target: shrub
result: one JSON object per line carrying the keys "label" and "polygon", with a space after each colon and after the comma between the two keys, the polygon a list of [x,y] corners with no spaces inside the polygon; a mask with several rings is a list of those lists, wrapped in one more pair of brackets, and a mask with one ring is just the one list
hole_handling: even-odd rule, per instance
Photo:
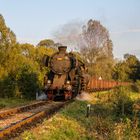
{"label": "shrub", "polygon": [[19,78],[17,80],[18,85],[19,89],[19,90],[22,94],[24,98],[31,99],[35,99],[35,94],[39,87],[38,77],[37,72],[31,71],[33,70],[29,67],[24,67],[26,68],[21,69],[21,72]]}
{"label": "shrub", "polygon": [[15,86],[15,81],[14,76],[10,75],[9,75],[5,77],[0,81],[0,90],[1,92],[0,97],[9,97],[7,98],[12,97],[14,96]]}
{"label": "shrub", "polygon": [[2,79],[0,81],[0,93],[1,91],[0,97],[8,98],[13,97],[22,97],[28,99],[35,99],[35,94],[39,87],[38,71],[32,67],[32,65],[26,64],[16,70],[18,71],[14,71],[10,73]]}
{"label": "shrub", "polygon": [[114,105],[113,106],[114,111],[116,116],[120,117],[123,116],[121,117],[126,116],[131,116],[133,111],[133,102],[130,97],[129,95],[129,91],[128,91],[127,87],[123,87],[121,86],[114,89],[114,91],[112,101]]}

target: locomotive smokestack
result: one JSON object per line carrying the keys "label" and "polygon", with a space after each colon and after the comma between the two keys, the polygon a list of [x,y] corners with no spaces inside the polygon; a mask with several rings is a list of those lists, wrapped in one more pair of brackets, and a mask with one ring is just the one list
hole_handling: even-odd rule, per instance
{"label": "locomotive smokestack", "polygon": [[67,46],[59,46],[58,49],[60,53],[65,53],[67,48]]}

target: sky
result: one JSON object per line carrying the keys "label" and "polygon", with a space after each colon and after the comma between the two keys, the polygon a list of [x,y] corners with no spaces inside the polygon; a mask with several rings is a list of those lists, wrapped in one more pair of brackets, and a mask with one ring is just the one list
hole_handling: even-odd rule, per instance
{"label": "sky", "polygon": [[109,31],[110,37],[113,42],[113,53],[116,58],[122,58],[125,53],[135,54],[140,59],[140,0],[0,0],[0,13],[4,16],[7,26],[13,30],[16,35],[18,42],[23,43],[27,42],[36,45],[40,40],[48,38],[53,38],[53,33],[62,26],[72,21],[88,21],[89,19],[98,20],[100,21],[102,25],[106,27]]}

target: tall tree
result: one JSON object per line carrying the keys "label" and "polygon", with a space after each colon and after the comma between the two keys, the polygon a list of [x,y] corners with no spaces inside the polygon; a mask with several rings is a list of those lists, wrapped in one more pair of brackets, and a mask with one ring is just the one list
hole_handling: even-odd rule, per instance
{"label": "tall tree", "polygon": [[12,32],[9,27],[6,26],[5,21],[2,15],[0,15],[0,65],[4,63],[4,60],[5,62],[7,58],[9,53],[14,45],[16,44],[16,37],[14,33],[13,34],[13,30]]}
{"label": "tall tree", "polygon": [[[111,75],[110,70],[113,64],[113,56],[112,49],[113,51],[113,46],[112,42],[109,37],[109,33],[107,29],[102,25],[101,25],[99,21],[96,21],[91,19],[91,20],[88,21],[87,25],[84,25],[83,27],[83,31],[82,36],[83,40],[80,45],[81,48],[81,52],[85,61],[88,63],[89,69],[90,74],[97,76],[103,76],[103,78],[111,79]],[[104,69],[99,69],[102,68]],[[107,75],[108,72],[108,77]]]}
{"label": "tall tree", "polygon": [[16,43],[16,37],[14,33],[12,32],[14,31],[9,30],[11,29],[6,26],[5,21],[2,15],[0,13],[0,46],[3,46],[4,45]]}
{"label": "tall tree", "polygon": [[91,19],[91,20],[88,21],[87,25],[84,25],[83,28],[83,32],[82,34],[83,40],[81,48],[81,52],[84,54],[85,60],[89,62],[89,63],[93,63],[96,62],[97,57],[101,55],[105,55],[107,57],[113,58],[112,49],[113,47],[112,42],[109,37],[109,34],[106,28],[102,25],[101,25],[99,21],[96,21]]}

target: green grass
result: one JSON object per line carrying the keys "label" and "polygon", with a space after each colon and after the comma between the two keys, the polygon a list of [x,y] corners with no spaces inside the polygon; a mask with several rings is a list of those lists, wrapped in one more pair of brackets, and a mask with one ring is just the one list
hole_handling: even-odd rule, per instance
{"label": "green grass", "polygon": [[19,106],[24,105],[31,102],[31,101],[24,99],[8,98],[0,98],[0,109],[10,108]]}
{"label": "green grass", "polygon": [[[139,100],[139,94],[133,93],[131,93],[132,98],[134,96],[133,100],[130,98],[126,97],[131,95],[129,94],[122,94],[122,93],[116,96],[116,92],[115,94],[113,90],[109,92],[97,93],[90,94],[94,101],[90,101],[91,107],[91,112],[89,117],[87,119],[86,114],[86,110],[87,104],[90,102],[84,101],[77,101],[77,100],[63,109],[58,113],[48,120],[44,120],[42,124],[35,128],[31,131],[27,131],[22,134],[19,139],[26,140],[32,140],[30,139],[37,140],[103,140],[139,140],[140,138],[140,124],[139,117],[134,115],[131,107],[134,102],[134,100]],[[124,108],[123,107],[124,112],[122,114],[122,105]],[[95,101],[94,98],[98,98]]]}

